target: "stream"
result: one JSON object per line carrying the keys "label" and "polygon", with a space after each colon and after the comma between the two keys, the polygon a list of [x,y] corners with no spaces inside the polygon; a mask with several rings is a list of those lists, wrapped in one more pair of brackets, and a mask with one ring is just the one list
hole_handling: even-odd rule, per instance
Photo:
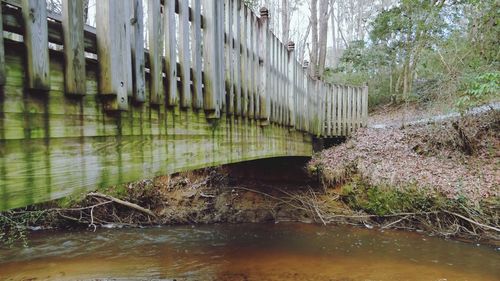
{"label": "stream", "polygon": [[441,280],[500,280],[500,250],[492,247],[430,237],[415,232],[385,231],[344,226],[323,226],[311,224],[287,223],[272,224],[252,224],[154,227],[141,229],[99,229],[95,231],[53,232],[47,231],[31,233],[29,247],[0,248],[0,280],[212,280]]}

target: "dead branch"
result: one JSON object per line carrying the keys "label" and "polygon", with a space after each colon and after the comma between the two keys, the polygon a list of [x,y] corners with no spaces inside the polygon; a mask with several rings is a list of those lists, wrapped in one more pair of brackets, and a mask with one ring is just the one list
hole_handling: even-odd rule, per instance
{"label": "dead branch", "polygon": [[462,219],[478,226],[484,228],[496,231],[496,232],[500,232],[500,230],[499,228],[483,224],[466,217],[456,213],[444,210],[442,211],[444,212]]}
{"label": "dead branch", "polygon": [[398,223],[402,221],[407,219],[410,216],[405,216],[397,220],[385,225],[381,227],[381,229],[385,229]]}
{"label": "dead branch", "polygon": [[96,192],[92,192],[88,194],[87,195],[87,196],[91,196],[103,198],[112,201],[116,203],[136,210],[146,214],[155,218],[157,218],[157,216],[150,210],[142,207],[136,204],[126,201],[113,197],[112,196]]}

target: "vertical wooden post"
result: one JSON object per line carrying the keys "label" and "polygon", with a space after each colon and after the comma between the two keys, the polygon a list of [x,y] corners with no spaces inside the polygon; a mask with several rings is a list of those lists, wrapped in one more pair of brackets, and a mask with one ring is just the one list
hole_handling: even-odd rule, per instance
{"label": "vertical wooden post", "polygon": [[276,118],[276,99],[277,85],[276,80],[277,82],[276,75],[276,42],[274,37],[271,31],[269,31],[270,51],[270,78],[271,76],[269,87],[270,85],[270,92],[269,90],[270,100],[270,108],[271,116],[270,118],[273,123],[275,123],[277,119]]}
{"label": "vertical wooden post", "polygon": [[332,126],[332,136],[338,136],[337,129],[337,102],[338,104],[337,97],[337,86],[334,84],[332,84],[332,93],[331,91],[332,99],[332,120],[331,118]]}
{"label": "vertical wooden post", "polygon": [[260,118],[260,103],[259,86],[260,76],[259,69],[260,51],[261,53],[259,42],[259,24],[257,16],[254,14],[252,15],[253,21],[253,30],[254,28],[253,43],[254,54],[253,61],[254,69],[253,73],[254,77],[254,83],[253,87],[254,97],[254,119],[259,120]]}
{"label": "vertical wooden post", "polygon": [[362,126],[361,125],[361,89],[360,87],[356,87],[356,129],[357,129]]}
{"label": "vertical wooden post", "polygon": [[248,82],[248,101],[249,105],[248,114],[249,119],[253,119],[255,117],[254,113],[254,81],[255,83],[254,74],[254,59],[255,51],[253,42],[255,34],[255,29],[253,28],[254,24],[254,20],[253,13],[250,9],[248,9],[247,16],[248,32],[247,36],[248,60],[248,78],[249,76]]}
{"label": "vertical wooden post", "polygon": [[131,41],[133,77],[133,97],[136,102],[144,102],[145,100],[146,83],[145,78],[144,32],[143,5],[142,0],[132,0],[132,7],[131,11],[132,19],[132,39]]}
{"label": "vertical wooden post", "polygon": [[47,19],[46,2],[37,0],[23,0],[22,10],[25,29],[24,36],[24,40],[26,48],[27,68],[27,88],[37,90],[48,91],[50,87],[49,58],[48,45],[48,36]]}
{"label": "vertical wooden post", "polygon": [[241,68],[242,90],[241,96],[242,116],[244,117],[248,117],[248,70],[247,72],[248,66],[248,48],[247,44],[248,40],[248,36],[247,27],[248,29],[247,17],[248,9],[242,2],[242,6],[240,12],[240,18],[242,22],[241,26],[241,44],[242,48],[241,55]]}
{"label": "vertical wooden post", "polygon": [[343,102],[342,109],[342,122],[343,120],[342,126],[343,136],[347,136],[347,129],[348,117],[347,113],[348,101],[348,88],[347,86],[343,86],[342,89],[342,98]]}
{"label": "vertical wooden post", "polygon": [[348,104],[348,87],[346,86],[342,86],[342,98],[343,102],[342,111],[342,118],[343,124],[342,126],[343,136],[347,136],[348,134],[347,126],[348,120],[347,121],[348,116],[347,112]]}
{"label": "vertical wooden post", "polygon": [[283,125],[283,117],[282,113],[283,105],[283,56],[282,58],[283,50],[282,45],[278,38],[275,38],[277,49],[277,71],[278,77],[277,81],[278,87],[277,94],[278,92],[277,103],[278,106],[277,109],[278,124]]}
{"label": "vertical wooden post", "polygon": [[190,84],[191,80],[190,75],[190,59],[189,40],[190,36],[189,31],[190,27],[189,22],[189,1],[185,0],[179,2],[179,31],[180,36],[179,41],[179,51],[178,49],[180,64],[180,79],[182,87],[181,86],[180,104],[181,108],[186,108],[191,106],[191,93]]}
{"label": "vertical wooden post", "polygon": [[326,97],[326,136],[331,136],[332,124],[332,90],[330,85],[326,85],[327,89],[325,99]]}
{"label": "vertical wooden post", "polygon": [[0,86],[6,85],[5,84],[6,80],[5,67],[5,56],[4,51],[3,32],[3,22],[2,11],[1,2],[0,5],[0,52]]}
{"label": "vertical wooden post", "polygon": [[[173,106],[177,105],[179,101],[179,97],[177,83],[177,59],[176,50],[177,46],[176,41],[175,1],[176,0],[165,0],[164,5],[164,39],[165,61],[165,70],[167,81],[167,88],[168,86],[166,104],[169,106]],[[154,36],[150,36],[150,41],[158,38]],[[151,33],[155,35],[159,33]],[[156,0],[153,0],[156,4]]]}
{"label": "vertical wooden post", "polygon": [[191,34],[192,35],[191,42],[192,60],[193,68],[192,66],[193,74],[192,72],[193,93],[192,98],[193,102],[193,106],[195,109],[199,109],[203,107],[202,77],[202,52],[201,48],[202,44],[201,33],[202,32],[201,25],[201,0],[191,0],[191,7],[193,12],[193,16],[191,24],[192,29]]}
{"label": "vertical wooden post", "polygon": [[241,74],[242,76],[241,53],[242,52],[241,45],[241,33],[242,29],[241,24],[241,19],[240,15],[242,7],[242,0],[235,0],[236,2],[233,6],[233,20],[235,24],[234,29],[236,34],[235,39],[234,53],[235,57],[234,78],[235,84],[235,88],[234,92],[236,101],[235,102],[235,115],[242,115],[243,110],[242,109],[242,79]]}
{"label": "vertical wooden post", "polygon": [[[162,57],[163,49],[161,37],[160,35],[162,30],[161,25],[161,15],[160,0],[149,0],[148,5],[148,11],[149,53],[150,75],[150,102],[157,105],[162,103],[164,94],[162,68]],[[101,3],[106,1],[97,1]],[[170,5],[170,1],[168,1]]]}
{"label": "vertical wooden post", "polygon": [[219,63],[220,63],[219,55],[222,50],[218,50],[219,44],[219,31],[218,6],[221,4],[220,1],[204,0],[204,20],[203,27],[204,31],[203,42],[204,50],[203,54],[204,60],[204,108],[207,113],[207,118],[220,118],[220,101],[219,99],[222,80]]}
{"label": "vertical wooden post", "polygon": [[288,114],[287,122],[289,126],[295,126],[295,102],[297,93],[296,92],[296,72],[295,65],[296,67],[295,52],[295,44],[293,41],[289,41],[287,45],[287,52],[288,50],[287,59],[287,78],[288,76],[287,83],[288,85],[286,93],[288,98]]}
{"label": "vertical wooden post", "polygon": [[217,59],[218,57],[218,78],[219,82],[218,84],[219,88],[218,92],[219,94],[218,98],[219,104],[218,102],[219,110],[226,111],[226,92],[224,78],[225,56],[224,57],[225,52],[224,35],[224,1],[216,1],[216,8],[217,18],[216,16],[217,27],[216,31],[217,37],[217,41],[216,39],[217,46],[216,50],[218,54]]}
{"label": "vertical wooden post", "polygon": [[367,126],[368,118],[368,87],[367,85],[363,87],[363,103],[362,107],[363,122],[363,126]]}
{"label": "vertical wooden post", "polygon": [[344,106],[344,101],[345,103],[344,94],[344,86],[340,85],[337,86],[337,90],[338,106],[337,105],[338,113],[338,123],[337,121],[338,126],[339,136],[343,136],[345,135],[344,116],[344,111],[345,113]]}
{"label": "vertical wooden post", "polygon": [[347,115],[348,121],[347,128],[348,132],[347,135],[351,135],[352,131],[352,126],[353,122],[352,115],[352,107],[353,109],[352,102],[352,98],[353,88],[350,86],[348,86],[348,100]]}
{"label": "vertical wooden post", "polygon": [[323,113],[322,110],[322,83],[320,80],[316,80],[315,83],[315,102],[314,113],[316,120],[316,135],[319,136],[322,132],[322,127],[321,121]]}
{"label": "vertical wooden post", "polygon": [[128,97],[132,97],[133,93],[133,89],[132,54],[132,50],[131,52],[132,44],[131,38],[132,32],[132,19],[131,10],[133,9],[132,5],[132,1],[126,1],[122,3],[120,8],[122,9],[124,23],[122,33],[123,38],[125,46],[123,53],[121,55],[122,62],[124,66],[123,70],[126,83],[125,84]]}
{"label": "vertical wooden post", "polygon": [[280,41],[280,72],[281,80],[280,78],[281,92],[281,99],[280,97],[281,105],[281,124],[285,126],[287,125],[286,120],[287,101],[286,90],[287,85],[286,81],[287,77],[287,70],[286,55],[287,51],[286,50],[286,46]]}
{"label": "vertical wooden post", "polygon": [[224,8],[225,14],[225,28],[224,28],[226,36],[225,40],[226,44],[225,51],[225,88],[228,95],[227,100],[227,111],[230,116],[234,113],[234,98],[233,75],[233,60],[232,56],[233,48],[233,35],[232,30],[233,20],[232,13],[234,2],[233,0],[226,0]]}
{"label": "vertical wooden post", "polygon": [[308,62],[304,60],[303,67],[304,87],[305,92],[304,99],[305,104],[304,109],[304,121],[305,131],[311,133],[310,126],[310,118],[309,112],[310,102],[310,98],[311,86],[312,86],[310,77],[308,75]]}
{"label": "vertical wooden post", "polygon": [[65,62],[64,73],[65,93],[72,95],[84,95],[86,91],[86,74],[85,67],[84,44],[84,31],[83,0],[63,0],[62,5],[62,23],[64,42],[64,54]]}
{"label": "vertical wooden post", "polygon": [[304,132],[304,108],[305,104],[304,97],[304,70],[300,62],[297,62],[297,75],[299,82],[299,98],[297,102],[297,111],[299,115],[299,129]]}
{"label": "vertical wooden post", "polygon": [[128,107],[128,83],[132,82],[127,80],[127,67],[131,68],[131,63],[124,65],[127,52],[130,54],[130,41],[126,42],[126,20],[127,16],[123,5],[121,5],[121,1],[115,0],[110,0],[106,1],[97,1],[97,12],[96,16],[97,34],[97,43],[100,73],[99,74],[99,83],[100,93],[104,95],[111,95],[117,97],[105,105],[107,110],[126,110]]}
{"label": "vertical wooden post", "polygon": [[268,8],[264,7],[260,9],[259,30],[259,51],[261,58],[259,61],[259,65],[260,81],[259,85],[260,107],[259,111],[261,123],[261,125],[268,125],[270,116],[270,89],[269,85],[271,82],[270,77],[270,59],[269,28],[269,13]]}

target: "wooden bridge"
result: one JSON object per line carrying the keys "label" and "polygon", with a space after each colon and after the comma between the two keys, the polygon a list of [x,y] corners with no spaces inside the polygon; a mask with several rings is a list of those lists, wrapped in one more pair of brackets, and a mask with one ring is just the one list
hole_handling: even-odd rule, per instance
{"label": "wooden bridge", "polygon": [[282,44],[270,29],[267,9],[261,9],[259,17],[239,0],[161,0],[96,0],[95,28],[85,23],[83,0],[63,0],[60,15],[48,10],[45,0],[1,0],[0,25],[0,75],[0,211],[63,197],[74,193],[180,171],[261,158],[287,156],[311,156],[313,137],[347,136],[367,122],[367,87],[326,84],[307,75],[308,71],[296,58],[293,43]]}

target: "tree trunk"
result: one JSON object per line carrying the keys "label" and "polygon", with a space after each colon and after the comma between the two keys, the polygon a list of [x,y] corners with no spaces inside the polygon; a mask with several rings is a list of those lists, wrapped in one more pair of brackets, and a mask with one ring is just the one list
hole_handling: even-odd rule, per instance
{"label": "tree trunk", "polygon": [[289,41],[290,22],[289,15],[290,17],[289,5],[288,0],[282,0],[282,26],[282,39],[285,44]]}
{"label": "tree trunk", "polygon": [[311,39],[310,57],[310,61],[309,68],[311,77],[316,78],[317,76],[318,53],[318,16],[317,18],[318,13],[317,8],[318,0],[310,0],[310,4],[311,18],[310,20],[311,24],[311,30],[312,34]]}
{"label": "tree trunk", "polygon": [[335,10],[334,8],[335,0],[330,0],[330,19],[331,23],[332,39],[332,67],[336,67],[338,63],[337,44],[336,34],[335,15]]}
{"label": "tree trunk", "polygon": [[319,29],[319,34],[321,34],[321,38],[319,38],[318,47],[319,47],[318,66],[318,74],[321,76],[323,73],[325,66],[327,46],[328,30],[328,12],[329,0],[320,0],[320,4],[319,6],[320,10]]}

